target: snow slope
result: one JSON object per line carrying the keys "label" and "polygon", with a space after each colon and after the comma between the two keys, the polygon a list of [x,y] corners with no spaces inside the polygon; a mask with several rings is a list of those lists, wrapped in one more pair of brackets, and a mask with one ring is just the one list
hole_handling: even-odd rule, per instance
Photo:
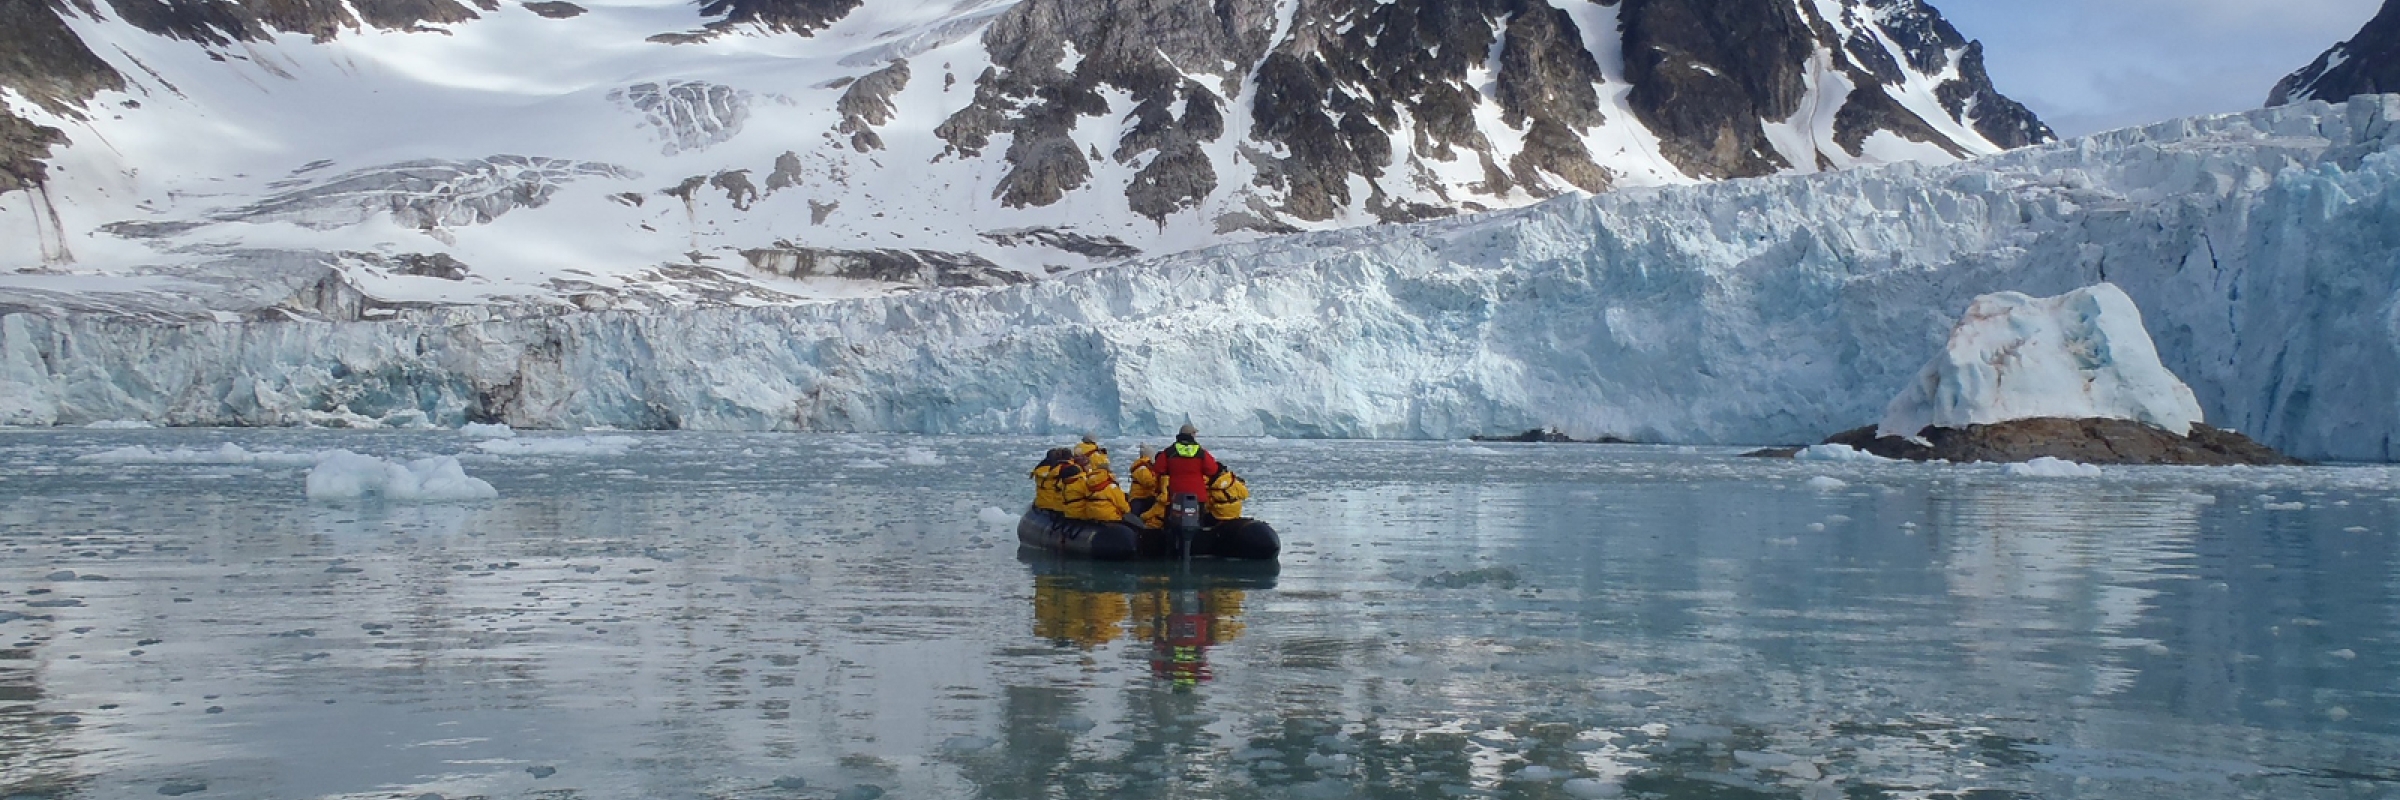
{"label": "snow slope", "polygon": [[[151,3],[119,0],[44,6],[124,82],[64,111],[16,94],[0,68],[0,108],[62,133],[40,183],[0,183],[0,307],[178,316],[374,318],[399,305],[514,304],[583,309],[774,305],[961,285],[996,285],[1291,230],[1321,230],[1518,206],[1576,190],[1692,183],[1632,106],[1616,7],[1573,0],[1479,0],[1480,6],[1340,0],[1277,4],[1281,18],[1224,33],[1224,48],[1180,20],[1268,4],[1080,3],[1051,0],[888,0],[808,4],[836,9],[821,30],[774,30],[715,19],[691,0],[479,4],[462,19],[396,28],[332,25],[318,31],[213,32],[202,9],[272,11],[292,4],[190,2],[190,29],[156,34],[121,10]],[[1782,0],[1767,7],[1826,28],[1783,32],[1814,48],[1804,115],[1773,121],[1785,168],[1805,170],[1907,159],[1946,161],[2003,148],[1975,125],[2028,112],[1959,105],[1989,88],[1976,48],[1915,0]],[[1441,49],[1372,48],[1380,24],[1417,37],[1468,34],[1410,29],[1455,16],[1490,63],[1461,75],[1425,74]],[[1864,64],[1887,65],[1888,96],[1910,113],[1836,126]],[[1546,9],[1582,25],[1573,44],[1508,38],[1549,28],[1508,23]],[[1761,124],[1744,106],[1707,110],[1708,132]],[[1333,82],[1265,85],[1270,53],[1295,73]],[[1326,131],[1260,132],[1333,107]],[[0,60],[41,63],[64,45],[13,52],[0,35]],[[360,13],[439,4],[358,0]],[[1304,96],[1290,108],[1261,112],[1262,95]],[[1701,69],[1749,67],[1779,78],[1784,65],[1723,63]],[[1593,107],[1548,108],[1580,90]],[[1843,131],[1875,133],[1854,147],[1835,141]],[[1457,97],[1458,117],[1422,118]],[[1311,161],[1334,138],[1340,154]]]}
{"label": "snow slope", "polygon": [[1211,435],[1450,437],[1553,425],[1572,435],[1699,443],[1806,442],[1876,417],[1934,352],[1972,297],[2000,290],[2052,295],[2106,280],[2140,304],[2163,364],[2189,381],[2208,417],[2301,457],[2392,460],[2400,411],[2400,95],[2157,124],[1940,168],[1906,163],[1847,172],[1565,198],[1525,210],[1418,225],[1298,235],[1172,256],[1025,285],[789,307],[522,316],[491,309],[415,312],[373,323],[174,323],[15,314],[0,318],[0,421],[37,425],[135,418],[174,424],[279,425],[332,413],[540,427],[1161,433],[1189,419]]}
{"label": "snow slope", "polygon": [[1892,402],[1880,424],[1879,436],[1914,437],[1926,427],[1954,428],[2038,418],[2133,420],[2189,436],[2191,425],[2206,421],[2193,391],[2162,365],[2135,303],[2113,284],[2104,283],[2049,298],[2036,298],[2010,291],[1976,297],[1950,336],[1947,345]]}

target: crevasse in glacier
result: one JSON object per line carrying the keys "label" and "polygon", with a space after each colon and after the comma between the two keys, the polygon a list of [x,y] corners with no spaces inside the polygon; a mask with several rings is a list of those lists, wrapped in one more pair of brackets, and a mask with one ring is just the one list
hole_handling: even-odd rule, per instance
{"label": "crevasse in glacier", "polygon": [[2400,95],[2169,122],[1939,168],[1905,164],[1840,173],[1568,198],[1520,211],[1411,226],[1300,235],[1172,256],[1028,285],[786,307],[536,316],[493,307],[442,309],[374,323],[220,323],[14,314],[0,320],[0,422],[48,425],[131,418],[172,424],[280,425],[324,417],[502,422],[519,427],[587,426],[955,432],[1164,432],[1189,419],[1214,435],[1450,437],[1551,425],[1577,435],[1695,443],[1801,442],[1874,418],[1942,345],[1956,313],[1976,296],[2002,290],[2052,295],[2106,280],[2140,304],[2163,364],[2190,384],[2208,418],[2302,457],[2393,460],[2400,364]]}
{"label": "crevasse in glacier", "polygon": [[2037,418],[2089,419],[2100,418],[2139,421],[2188,436],[2192,425],[2206,420],[2193,392],[2161,364],[2136,304],[2116,285],[2103,283],[2054,297],[2036,298],[2014,291],[1979,296],[1969,306],[1944,347],[1890,404],[1879,426],[1879,436],[1912,437],[1928,426],[1955,428]]}

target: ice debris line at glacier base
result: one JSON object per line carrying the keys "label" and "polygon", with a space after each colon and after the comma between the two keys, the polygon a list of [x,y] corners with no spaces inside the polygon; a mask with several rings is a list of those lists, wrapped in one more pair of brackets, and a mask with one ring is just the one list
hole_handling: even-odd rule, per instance
{"label": "ice debris line at glacier base", "polygon": [[2139,302],[2164,364],[2189,383],[2208,418],[2306,459],[2398,460],[2400,366],[2400,95],[2156,124],[1944,167],[1902,164],[1841,173],[1574,197],[1523,210],[1419,225],[1300,235],[1183,254],[1021,286],[784,307],[534,316],[503,307],[438,308],[374,323],[217,323],[15,313],[0,319],[0,422],[33,426],[131,418],[180,425],[284,425],[327,415],[551,427],[1158,433],[1190,419],[1214,435],[1452,438],[1554,425],[1570,435],[1687,443],[1803,442],[1879,415],[1942,341],[1971,297],[2006,290],[2051,295],[2106,280]]}

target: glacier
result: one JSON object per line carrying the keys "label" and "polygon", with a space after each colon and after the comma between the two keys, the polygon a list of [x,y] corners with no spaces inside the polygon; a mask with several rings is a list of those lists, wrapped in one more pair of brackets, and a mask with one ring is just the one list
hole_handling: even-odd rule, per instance
{"label": "glacier", "polygon": [[1438,222],[1265,239],[1075,273],[1041,283],[785,306],[570,313],[480,305],[411,310],[371,322],[254,322],[21,313],[0,316],[0,423],[37,426],[135,419],[171,425],[286,425],[332,417],[553,428],[1160,434],[1188,421],[1212,436],[1450,438],[1552,425],[1572,435],[1697,444],[1804,442],[1875,419],[1942,343],[1970,298],[2004,290],[2049,295],[2110,281],[2140,305],[2163,364],[2188,381],[2207,417],[2303,458],[2390,461],[2400,410],[2400,95],[2155,124],[1941,167],[1907,163],[1842,172],[1563,198],[1525,209]]}
{"label": "glacier", "polygon": [[1952,333],[1944,350],[1927,363],[1916,380],[1892,401],[1878,427],[1880,436],[1915,437],[1926,427],[1958,428],[2037,418],[2089,419],[2100,418],[2139,421],[2188,437],[2193,424],[2206,421],[2192,390],[2161,364],[2134,302],[2113,284],[2103,283],[2051,298],[2036,298],[2011,291],[1977,297]]}

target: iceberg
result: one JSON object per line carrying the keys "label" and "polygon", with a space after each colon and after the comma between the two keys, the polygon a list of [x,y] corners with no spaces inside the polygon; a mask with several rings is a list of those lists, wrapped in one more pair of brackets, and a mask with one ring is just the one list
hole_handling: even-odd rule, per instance
{"label": "iceberg", "polygon": [[306,495],[312,501],[338,501],[377,498],[392,502],[425,503],[488,500],[499,496],[491,483],[468,476],[456,457],[438,456],[403,462],[341,450],[326,452],[306,474]]}
{"label": "iceberg", "polygon": [[1913,437],[1927,427],[1962,428],[2026,419],[2121,419],[2147,423],[2185,437],[2205,417],[2193,391],[2163,365],[2133,300],[2113,284],[2103,283],[2051,298],[2035,298],[2012,291],[1976,297],[1951,335],[1948,344],[1890,404],[1877,432],[1880,436]]}
{"label": "iceberg", "polygon": [[499,305],[414,308],[368,322],[265,321],[13,313],[0,318],[0,424],[61,426],[124,418],[170,425],[283,426],[328,413],[556,428],[1160,435],[1189,420],[1211,436],[1455,439],[1551,426],[1573,437],[1693,444],[1811,441],[1881,414],[1947,340],[1957,308],[1994,291],[2052,296],[2105,281],[2138,304],[2162,365],[2186,381],[2206,418],[2307,459],[2400,460],[2400,188],[2400,96],[2372,96],[2153,125],[1941,167],[1903,164],[1834,173],[1568,197],[1526,209],[1424,224],[1294,235],[1066,274],[1040,283],[798,305],[572,313]]}

